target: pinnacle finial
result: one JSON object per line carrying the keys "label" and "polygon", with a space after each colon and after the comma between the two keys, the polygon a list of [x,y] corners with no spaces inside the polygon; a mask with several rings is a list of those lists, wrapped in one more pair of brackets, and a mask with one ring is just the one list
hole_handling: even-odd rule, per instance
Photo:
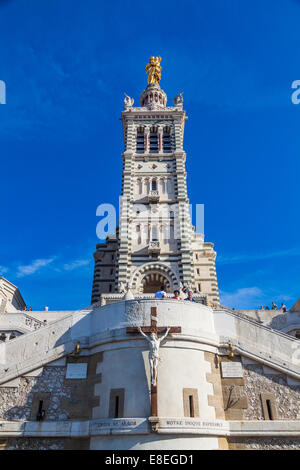
{"label": "pinnacle finial", "polygon": [[148,85],[153,84],[157,84],[158,86],[161,79],[161,68],[160,61],[161,63],[161,58],[160,56],[156,57],[152,56],[149,58],[149,62],[145,67],[145,69],[148,75]]}

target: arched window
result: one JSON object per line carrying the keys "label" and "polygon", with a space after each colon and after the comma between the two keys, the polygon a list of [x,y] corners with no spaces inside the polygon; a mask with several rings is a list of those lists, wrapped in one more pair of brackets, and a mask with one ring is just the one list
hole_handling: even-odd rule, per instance
{"label": "arched window", "polygon": [[157,128],[151,126],[149,139],[150,141],[150,153],[158,153],[158,137]]}
{"label": "arched window", "polygon": [[152,241],[158,241],[158,231],[157,226],[154,225],[152,228]]}
{"label": "arched window", "polygon": [[157,190],[157,183],[156,179],[153,179],[151,185],[151,189],[153,190]]}
{"label": "arched window", "polygon": [[139,127],[137,130],[136,147],[136,153],[144,153],[145,147],[144,130],[144,128],[143,127]]}
{"label": "arched window", "polygon": [[172,149],[171,148],[171,130],[169,127],[165,127],[163,133],[163,149],[164,153],[171,153]]}

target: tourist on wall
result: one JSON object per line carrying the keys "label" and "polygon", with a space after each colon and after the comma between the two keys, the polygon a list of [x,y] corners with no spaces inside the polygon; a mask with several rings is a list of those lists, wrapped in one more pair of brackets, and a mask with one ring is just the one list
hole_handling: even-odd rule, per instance
{"label": "tourist on wall", "polygon": [[188,292],[188,297],[183,300],[195,302],[195,300],[193,298],[193,292],[194,291],[190,290]]}
{"label": "tourist on wall", "polygon": [[164,286],[162,285],[160,290],[155,293],[155,298],[160,299],[162,299],[166,297],[166,292],[164,290]]}
{"label": "tourist on wall", "polygon": [[174,297],[173,295],[172,299],[181,300],[180,297],[180,291],[178,290],[174,290]]}

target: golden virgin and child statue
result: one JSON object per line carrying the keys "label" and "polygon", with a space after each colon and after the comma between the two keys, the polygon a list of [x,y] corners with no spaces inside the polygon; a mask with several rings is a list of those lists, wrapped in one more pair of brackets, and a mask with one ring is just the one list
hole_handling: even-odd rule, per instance
{"label": "golden virgin and child statue", "polygon": [[149,58],[149,62],[145,67],[145,69],[148,75],[148,85],[153,84],[157,84],[158,86],[161,79],[161,67],[160,63],[161,61],[161,57],[156,57],[152,56]]}

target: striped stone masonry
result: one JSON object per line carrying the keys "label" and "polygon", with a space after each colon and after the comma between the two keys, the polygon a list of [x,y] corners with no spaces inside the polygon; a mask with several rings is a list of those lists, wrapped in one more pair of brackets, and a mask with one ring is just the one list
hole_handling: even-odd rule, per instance
{"label": "striped stone masonry", "polygon": [[[113,274],[113,283],[101,267],[105,264],[102,254],[108,251],[107,243],[98,245],[95,255],[95,268],[92,299],[93,303],[99,301],[101,294],[121,292],[121,286],[125,287],[131,283],[134,294],[138,294],[154,292],[160,288],[159,282],[170,292],[182,285],[206,295],[210,302],[216,304],[220,301],[215,266],[215,252],[212,244],[204,243],[204,234],[200,237],[195,233],[190,217],[185,168],[186,155],[183,148],[183,140],[186,115],[181,106],[167,107],[166,101],[158,106],[154,104],[137,107],[126,105],[121,118],[123,126],[124,143],[122,181],[121,195],[123,199],[115,245],[115,256],[109,272]],[[195,269],[204,264],[210,268],[201,270],[199,275],[195,274]],[[169,208],[167,214],[163,211],[166,206]],[[142,99],[141,104],[148,100]],[[194,259],[197,253],[198,260]],[[141,214],[140,204],[143,208]]]}

